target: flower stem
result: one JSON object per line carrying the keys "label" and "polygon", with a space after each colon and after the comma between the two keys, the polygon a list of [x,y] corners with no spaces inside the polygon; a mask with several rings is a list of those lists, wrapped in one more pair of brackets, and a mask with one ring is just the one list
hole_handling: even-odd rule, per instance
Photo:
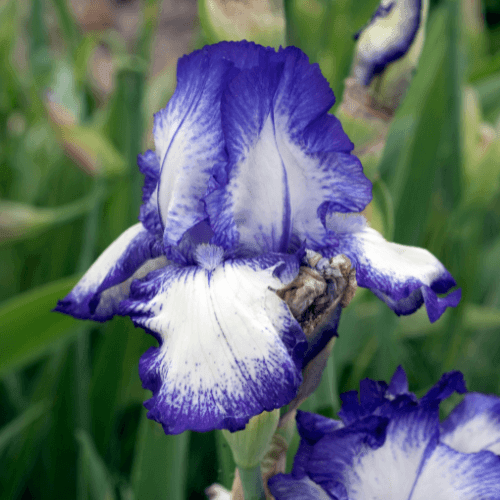
{"label": "flower stem", "polygon": [[252,468],[238,468],[239,473],[243,489],[244,496],[244,500],[265,500],[265,496],[264,485],[260,465],[258,465]]}

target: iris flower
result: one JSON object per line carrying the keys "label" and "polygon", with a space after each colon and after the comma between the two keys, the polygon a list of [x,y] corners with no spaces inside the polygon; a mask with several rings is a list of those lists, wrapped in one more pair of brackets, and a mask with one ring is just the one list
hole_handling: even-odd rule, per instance
{"label": "iris flower", "polygon": [[207,46],[178,60],[176,91],[166,107],[155,115],[154,131],[155,150],[139,156],[138,165],[145,178],[139,220],[108,247],[69,294],[57,304],[56,310],[78,318],[105,321],[116,315],[126,315],[158,340],[160,346],[150,348],[140,360],[139,371],[144,386],[154,394],[145,404],[149,417],[161,422],[166,433],[178,433],[185,430],[242,429],[252,416],[284,406],[294,398],[302,379],[301,371],[307,343],[304,333],[284,301],[275,292],[295,279],[307,248],[328,257],[346,253],[356,267],[359,285],[370,288],[398,314],[409,314],[425,303],[432,322],[450,305],[457,305],[460,291],[438,298],[456,283],[438,260],[425,250],[390,244],[366,224],[359,214],[371,200],[371,186],[338,119],[328,113],[335,98],[317,64],[310,64],[306,55],[293,46],[277,51],[244,41]]}
{"label": "iris flower", "polygon": [[443,423],[439,423],[439,403],[456,391],[462,394],[466,390],[461,372],[452,372],[447,374],[419,400],[408,389],[406,374],[399,367],[389,385],[367,379],[361,382],[359,402],[355,391],[344,394],[340,421],[298,411],[297,420],[301,443],[290,475],[277,475],[269,480],[270,490],[277,500],[429,500],[492,500],[500,498],[500,397],[469,393]]}
{"label": "iris flower", "polygon": [[406,54],[415,40],[421,21],[423,0],[382,0],[379,6],[373,15],[369,23],[359,32],[354,36],[358,40],[357,59],[355,69],[355,77],[362,85],[368,85],[375,76],[383,72],[387,65],[396,61]]}

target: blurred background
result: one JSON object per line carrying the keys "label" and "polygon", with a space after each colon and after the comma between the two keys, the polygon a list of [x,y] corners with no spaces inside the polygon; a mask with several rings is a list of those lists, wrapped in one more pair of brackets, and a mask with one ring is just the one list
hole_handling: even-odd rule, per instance
{"label": "blurred background", "polygon": [[[200,0],[0,0],[0,464],[0,499],[202,499],[204,489],[216,481],[230,488],[235,466],[219,432],[165,436],[159,425],[146,419],[142,403],[149,396],[138,379],[138,359],[154,340],[123,317],[101,325],[77,320],[51,312],[58,299],[63,298],[101,251],[137,219],[143,179],[136,165],[136,155],[152,147],[152,115],[165,105],[175,89],[176,60],[183,54],[218,40],[248,38],[268,45],[293,44],[304,50],[313,62],[318,62],[336,95],[338,107],[352,62],[355,33],[367,23],[379,0]],[[334,417],[339,408],[339,393],[358,388],[361,378],[388,379],[399,363],[408,371],[411,389],[421,396],[446,370],[463,370],[469,390],[500,394],[500,2],[493,0],[432,0],[423,54],[408,93],[391,124],[385,145],[360,156],[374,185],[374,200],[366,214],[373,226],[395,242],[426,247],[446,265],[463,291],[462,303],[431,326],[423,309],[411,317],[399,318],[368,292],[361,289],[341,319],[338,339],[319,388],[302,408]],[[445,414],[458,400],[452,398],[443,405]]]}

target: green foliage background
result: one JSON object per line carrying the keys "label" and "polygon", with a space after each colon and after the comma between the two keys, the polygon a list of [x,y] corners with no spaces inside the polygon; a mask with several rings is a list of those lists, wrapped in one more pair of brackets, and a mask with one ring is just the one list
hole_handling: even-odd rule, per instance
{"label": "green foliage background", "polygon": [[[155,80],[148,79],[150,45],[159,6],[155,0],[143,0],[143,25],[132,53],[117,40],[79,32],[64,0],[2,1],[0,5],[0,400],[0,498],[10,499],[203,499],[203,489],[216,481],[230,488],[234,469],[231,456],[219,433],[165,436],[158,424],[146,420],[142,402],[149,396],[141,387],[137,369],[139,357],[154,341],[123,317],[101,325],[80,321],[50,312],[104,248],[137,219],[143,180],[136,166],[136,156],[147,148],[147,127],[153,112],[164,106],[175,87],[172,71]],[[339,393],[357,388],[361,378],[387,379],[399,363],[409,374],[411,388],[421,395],[447,370],[458,369],[464,373],[470,390],[500,394],[500,124],[500,10],[494,1],[483,1],[486,23],[472,24],[457,0],[432,1],[423,54],[414,81],[393,122],[384,152],[366,161],[367,174],[376,183],[371,223],[395,242],[426,247],[446,265],[464,291],[459,308],[447,311],[438,323],[430,325],[423,309],[411,317],[399,318],[367,291],[360,291],[341,319],[338,340],[319,389],[302,408],[333,416],[339,408]],[[350,68],[354,46],[352,35],[367,22],[378,0],[292,0],[286,3],[286,42],[301,47],[314,62],[319,62],[339,100]],[[115,93],[103,106],[93,94],[87,68],[89,56],[99,42],[109,45],[118,68]],[[45,104],[46,88],[51,88],[78,120],[73,128],[55,127]],[[20,31],[28,34],[28,67],[21,70],[12,62]],[[76,146],[96,171],[90,176],[63,152],[64,140]],[[54,13],[65,44],[56,51],[51,45],[46,11]],[[211,39],[200,30],[197,47]],[[447,411],[458,401],[452,399],[443,410]]]}

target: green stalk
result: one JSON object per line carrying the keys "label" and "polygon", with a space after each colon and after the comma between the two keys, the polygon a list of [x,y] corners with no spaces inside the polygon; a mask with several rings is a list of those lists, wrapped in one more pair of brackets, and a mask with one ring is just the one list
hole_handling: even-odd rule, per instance
{"label": "green stalk", "polygon": [[243,489],[244,497],[245,500],[265,500],[265,493],[263,480],[260,465],[248,469],[242,468],[238,468],[239,473]]}

